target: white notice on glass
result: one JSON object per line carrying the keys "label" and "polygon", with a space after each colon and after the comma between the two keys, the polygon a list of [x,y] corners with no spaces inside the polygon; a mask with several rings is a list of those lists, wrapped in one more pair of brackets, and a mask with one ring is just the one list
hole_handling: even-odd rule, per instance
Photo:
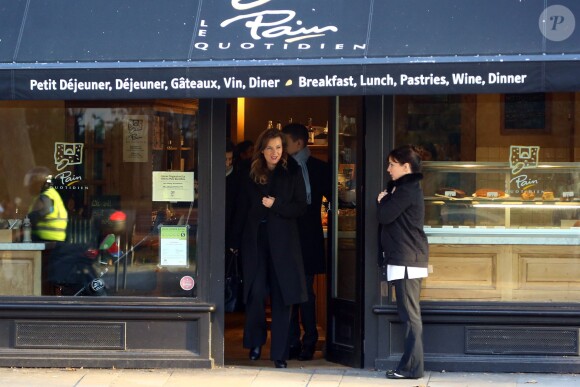
{"label": "white notice on glass", "polygon": [[188,262],[187,258],[188,250],[188,226],[160,226],[160,266],[187,266]]}
{"label": "white notice on glass", "polygon": [[166,171],[153,171],[152,178],[152,197],[153,201],[186,202],[190,202],[194,201],[194,172]]}

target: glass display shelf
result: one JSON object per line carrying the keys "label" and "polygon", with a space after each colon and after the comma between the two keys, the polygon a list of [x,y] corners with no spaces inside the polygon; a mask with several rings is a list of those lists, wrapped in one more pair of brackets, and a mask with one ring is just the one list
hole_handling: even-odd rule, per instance
{"label": "glass display shelf", "polygon": [[425,162],[423,169],[424,176],[423,185],[426,212],[425,225],[435,227],[452,226],[475,227],[536,228],[568,228],[580,225],[580,163],[548,163],[516,170],[507,163]]}

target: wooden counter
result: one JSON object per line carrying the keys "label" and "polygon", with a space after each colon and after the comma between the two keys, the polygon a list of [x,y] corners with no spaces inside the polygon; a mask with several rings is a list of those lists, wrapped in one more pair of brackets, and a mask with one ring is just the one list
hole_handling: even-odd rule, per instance
{"label": "wooden counter", "polygon": [[42,253],[46,248],[45,243],[0,243],[0,296],[41,296],[41,271]]}
{"label": "wooden counter", "polygon": [[501,228],[434,228],[426,227],[425,231],[429,239],[430,253],[429,261],[430,273],[428,278],[424,280],[421,295],[422,300],[458,301],[577,302],[580,298],[580,228],[563,229],[553,228],[521,228],[517,229]]}

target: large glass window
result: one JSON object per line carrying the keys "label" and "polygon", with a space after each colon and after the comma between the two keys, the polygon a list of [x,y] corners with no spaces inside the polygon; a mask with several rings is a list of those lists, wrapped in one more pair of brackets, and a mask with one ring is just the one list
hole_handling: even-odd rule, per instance
{"label": "large glass window", "polygon": [[424,284],[423,298],[437,300],[532,301],[580,301],[580,282],[576,274],[580,269],[580,157],[578,116],[580,111],[580,95],[572,93],[552,94],[537,93],[509,95],[462,95],[402,96],[396,98],[395,145],[410,143],[420,146],[424,159],[425,229],[431,245],[430,264],[431,274]]}
{"label": "large glass window", "polygon": [[194,297],[197,268],[196,247],[197,219],[197,100],[109,103],[102,102],[70,103],[61,101],[39,102],[4,102],[0,106],[2,120],[0,148],[0,238],[0,295],[121,296]]}

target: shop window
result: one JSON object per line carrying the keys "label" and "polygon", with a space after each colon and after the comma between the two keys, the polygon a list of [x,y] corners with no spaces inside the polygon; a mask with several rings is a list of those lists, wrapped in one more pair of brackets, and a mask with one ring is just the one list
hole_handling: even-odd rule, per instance
{"label": "shop window", "polygon": [[580,168],[577,140],[579,129],[572,118],[578,114],[578,95],[571,93],[547,94],[545,93],[513,95],[406,96],[396,98],[395,144],[415,143],[422,151],[424,156],[422,185],[425,198],[425,230],[430,242],[430,263],[432,272],[424,282],[423,300],[456,300],[546,302],[580,302],[580,283],[577,274],[580,270],[580,249],[577,244],[580,224]]}
{"label": "shop window", "polygon": [[[0,129],[3,141],[1,147],[3,176],[0,180],[0,235],[2,239],[2,255],[0,295],[115,296],[196,297],[195,281],[197,272],[197,143],[197,100],[116,103],[96,102],[28,102],[6,103],[0,108],[0,112],[11,124]],[[33,244],[22,242],[21,222],[32,209],[40,192],[44,192],[51,184],[67,211],[66,221],[65,239],[41,231],[44,215],[33,215]],[[37,193],[24,187],[25,177],[37,165],[50,175]],[[15,223],[12,231],[7,229]]]}
{"label": "shop window", "polygon": [[423,151],[423,160],[432,161],[440,160],[442,161],[459,160],[461,156],[461,137],[462,111],[461,96],[449,95],[437,95],[435,96],[405,96],[397,97],[396,112],[397,119],[396,124],[396,141],[401,144],[407,143],[419,146]]}

